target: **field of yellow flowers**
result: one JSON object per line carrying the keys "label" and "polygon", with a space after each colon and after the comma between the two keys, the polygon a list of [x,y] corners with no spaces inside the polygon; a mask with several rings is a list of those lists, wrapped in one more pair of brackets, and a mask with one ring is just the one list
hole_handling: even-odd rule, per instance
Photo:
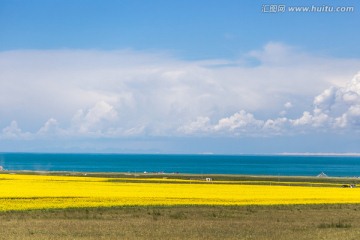
{"label": "field of yellow flowers", "polygon": [[263,205],[286,204],[316,204],[339,203],[360,203],[360,188],[320,187],[279,186],[213,183],[199,182],[193,185],[191,181],[168,182],[160,183],[144,179],[140,182],[124,182],[124,180],[117,182],[112,178],[56,176],[32,175],[0,174],[0,211],[59,208],[103,207],[122,206],[171,205]]}

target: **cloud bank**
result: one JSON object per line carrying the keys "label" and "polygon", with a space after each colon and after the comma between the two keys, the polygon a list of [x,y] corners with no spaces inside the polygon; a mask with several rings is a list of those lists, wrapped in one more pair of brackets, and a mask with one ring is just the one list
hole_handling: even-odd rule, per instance
{"label": "cloud bank", "polygon": [[[253,114],[242,110],[228,117],[222,118],[215,124],[210,125],[210,119],[206,117],[198,118],[193,122],[188,125],[181,127],[180,131],[189,134],[200,132],[222,133],[227,134],[241,135],[243,134],[248,135],[257,134],[267,135],[278,134],[292,134],[318,131],[323,132],[342,132],[346,130],[354,131],[360,133],[360,72],[348,83],[346,87],[330,87],[314,98],[312,111],[304,111],[300,117],[294,118],[280,117],[266,120],[256,119]],[[286,102],[285,107],[291,106]]]}
{"label": "cloud bank", "polygon": [[135,136],[261,136],[302,134],[315,131],[341,133],[345,131],[359,132],[360,124],[360,73],[356,74],[360,69],[360,59],[341,59],[311,54],[299,49],[279,43],[269,43],[261,49],[250,52],[234,60],[214,59],[198,61],[184,60],[164,52],[143,52],[131,50],[111,51],[81,50],[24,50],[0,52],[0,139],[18,139],[91,137],[127,138]]}

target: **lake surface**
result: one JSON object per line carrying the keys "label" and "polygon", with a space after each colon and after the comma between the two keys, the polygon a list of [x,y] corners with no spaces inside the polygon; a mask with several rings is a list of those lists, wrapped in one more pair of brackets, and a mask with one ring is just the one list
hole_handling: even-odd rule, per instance
{"label": "lake surface", "polygon": [[7,170],[32,170],[55,171],[98,172],[153,172],[176,173],[217,174],[232,174],[265,175],[302,176],[315,176],[322,172],[326,173],[329,176],[349,177],[360,176],[360,156],[305,156],[299,155],[295,156],[273,155],[268,156],[258,155],[239,155],[235,156],[225,155],[161,155],[111,154],[46,154],[24,153],[0,153],[0,165]]}

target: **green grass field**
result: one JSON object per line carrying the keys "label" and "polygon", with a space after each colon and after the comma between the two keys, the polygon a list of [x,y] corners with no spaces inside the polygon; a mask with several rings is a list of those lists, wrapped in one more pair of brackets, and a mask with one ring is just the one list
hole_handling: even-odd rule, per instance
{"label": "green grass field", "polygon": [[186,180],[205,180],[205,178],[211,178],[215,181],[232,181],[240,183],[244,181],[250,184],[256,184],[259,182],[270,182],[281,185],[288,184],[296,186],[297,185],[308,185],[313,183],[336,184],[360,184],[360,178],[354,178],[350,177],[346,178],[342,177],[326,177],[304,176],[272,176],[244,175],[222,174],[171,174],[141,173],[113,173],[109,172],[103,173],[96,173],[92,172],[88,173],[78,172],[66,172],[44,171],[7,171],[2,173],[14,174],[39,175],[64,176],[79,176],[113,178],[119,179],[124,178],[128,183],[130,178],[137,182],[140,182],[136,180],[140,178],[152,179],[165,178],[171,180],[171,179],[175,180],[179,179]]}
{"label": "green grass field", "polygon": [[343,239],[360,239],[360,205],[298,205],[296,206],[246,206],[238,207],[208,206],[186,207],[182,206],[172,207],[132,207],[110,208],[79,209],[22,211],[18,212],[0,212],[0,228],[1,232],[0,239],[116,239],[254,239],[258,240],[265,239],[283,240],[292,239]]}

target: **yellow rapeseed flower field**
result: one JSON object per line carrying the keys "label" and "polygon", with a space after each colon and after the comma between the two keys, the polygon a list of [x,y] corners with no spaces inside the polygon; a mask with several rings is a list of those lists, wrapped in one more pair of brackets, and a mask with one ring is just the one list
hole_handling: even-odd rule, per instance
{"label": "yellow rapeseed flower field", "polygon": [[189,181],[180,181],[176,183],[156,183],[142,179],[146,182],[124,182],[124,180],[117,182],[113,179],[89,177],[51,176],[34,175],[0,174],[0,211],[38,209],[92,207],[101,207],[142,205],[251,205],[298,204],[356,203],[360,203],[360,189],[341,188],[337,187],[309,187],[231,184],[201,183],[193,184]]}

